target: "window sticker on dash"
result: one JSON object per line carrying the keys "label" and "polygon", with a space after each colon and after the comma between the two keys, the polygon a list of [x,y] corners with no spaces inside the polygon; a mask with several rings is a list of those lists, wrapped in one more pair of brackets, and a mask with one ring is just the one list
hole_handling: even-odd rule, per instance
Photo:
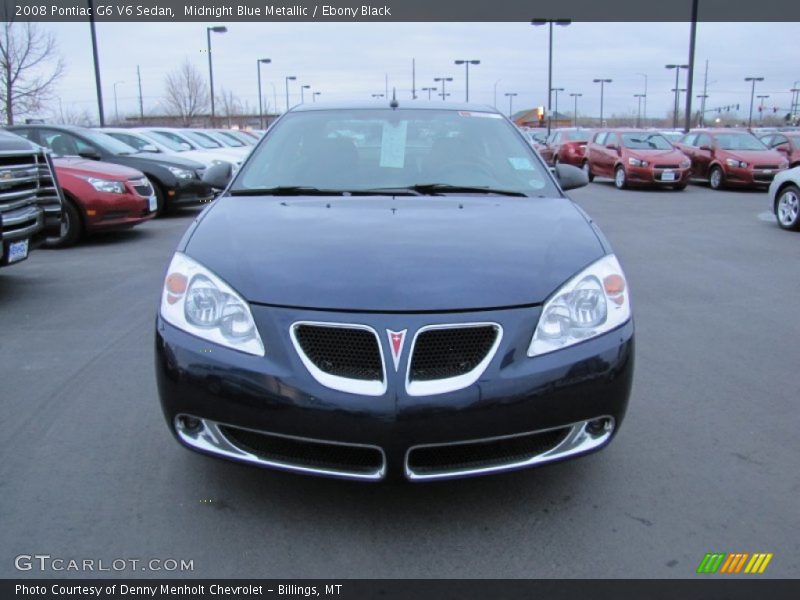
{"label": "window sticker on dash", "polygon": [[512,166],[516,170],[533,171],[534,169],[532,162],[526,157],[511,157],[508,159]]}
{"label": "window sticker on dash", "polygon": [[399,168],[404,168],[406,142],[408,121],[402,121],[396,124],[384,122],[381,143],[380,167]]}

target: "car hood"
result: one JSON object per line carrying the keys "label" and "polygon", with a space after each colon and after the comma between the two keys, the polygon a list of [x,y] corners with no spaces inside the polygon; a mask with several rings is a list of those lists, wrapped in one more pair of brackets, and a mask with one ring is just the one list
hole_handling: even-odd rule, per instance
{"label": "car hood", "polygon": [[678,149],[660,150],[644,150],[640,149],[634,150],[627,150],[629,156],[652,162],[659,161],[669,161],[679,163],[687,159],[686,155]]}
{"label": "car hood", "polygon": [[406,311],[444,311],[507,307],[542,303],[555,289],[582,268],[606,254],[604,248],[585,215],[566,198],[452,197],[226,197],[220,198],[205,215],[185,244],[184,252],[220,276],[250,302],[287,306],[339,310]]}
{"label": "car hood", "polygon": [[746,162],[751,165],[753,164],[760,165],[779,165],[786,160],[785,156],[776,151],[769,150],[763,151],[727,150],[723,150],[724,158],[731,158]]}
{"label": "car hood", "polygon": [[191,170],[204,169],[205,165],[199,162],[187,158],[183,158],[175,155],[165,155],[142,152],[126,155],[119,155],[119,158],[124,159],[130,158],[147,162]]}
{"label": "car hood", "polygon": [[142,177],[144,175],[140,171],[120,165],[98,161],[72,157],[58,157],[53,160],[55,166],[57,170],[65,170],[77,175],[81,175],[93,177],[101,177],[113,180],[128,180]]}

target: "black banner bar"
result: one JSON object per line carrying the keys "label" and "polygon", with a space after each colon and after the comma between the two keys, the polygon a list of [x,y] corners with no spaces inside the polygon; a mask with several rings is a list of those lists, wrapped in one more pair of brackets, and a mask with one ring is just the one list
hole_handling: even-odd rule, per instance
{"label": "black banner bar", "polygon": [[[670,0],[666,2],[638,0],[493,0],[378,0],[298,0],[276,3],[266,0],[96,0],[94,4],[95,19],[99,22],[277,22],[285,21],[336,22],[526,22],[532,19],[569,19],[582,22],[678,22],[691,20],[693,0]],[[800,21],[800,2],[789,0],[698,0],[698,21],[731,22],[783,22]],[[3,0],[1,20],[59,22],[88,20],[89,9],[87,0]]]}

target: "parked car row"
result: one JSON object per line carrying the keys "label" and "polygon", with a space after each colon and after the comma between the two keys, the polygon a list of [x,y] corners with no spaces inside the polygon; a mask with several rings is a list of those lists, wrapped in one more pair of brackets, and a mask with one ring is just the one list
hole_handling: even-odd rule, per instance
{"label": "parked car row", "polygon": [[[165,128],[114,128],[94,129],[60,125],[28,124],[6,128],[10,132],[28,141],[17,140],[16,144],[24,148],[34,148],[43,156],[47,156],[53,172],[53,189],[60,187],[60,200],[56,216],[48,220],[56,223],[40,241],[51,247],[71,246],[84,235],[97,231],[132,227],[175,207],[210,202],[221,189],[203,180],[206,170],[217,165],[226,165],[231,173],[236,171],[259,139],[257,135],[239,131]],[[14,140],[15,136],[5,133],[3,139]]]}

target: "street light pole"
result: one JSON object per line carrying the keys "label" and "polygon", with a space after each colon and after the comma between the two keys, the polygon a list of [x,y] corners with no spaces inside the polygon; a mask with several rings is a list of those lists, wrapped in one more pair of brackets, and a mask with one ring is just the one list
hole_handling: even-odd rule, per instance
{"label": "street light pole", "polygon": [[99,61],[99,57],[96,34],[93,0],[88,0],[90,31],[92,46],[95,79],[98,108],[99,123],[101,127],[105,127],[105,120]]}
{"label": "street light pole", "polygon": [[312,103],[315,102],[316,97],[322,93],[318,91],[314,91],[312,94]]}
{"label": "street light pole", "polygon": [[509,118],[511,118],[513,114],[513,98],[519,94],[512,92],[508,92],[504,95],[509,98]]}
{"label": "street light pole", "polygon": [[423,87],[422,90],[423,92],[427,91],[428,93],[428,99],[430,102],[431,98],[431,93],[432,91],[436,91],[439,88],[435,87]]}
{"label": "street light pole", "polygon": [[207,27],[207,49],[209,68],[210,97],[211,109],[211,127],[214,127],[215,121],[215,100],[214,93],[213,70],[211,43],[211,33],[223,33],[227,32],[227,28],[224,26],[215,26],[211,27]]}
{"label": "street light pole", "polygon": [[698,127],[705,127],[705,109],[706,101],[709,96],[708,94],[700,94],[696,96],[701,101],[700,106],[698,122]]}
{"label": "street light pole", "polygon": [[286,110],[288,113],[289,107],[289,81],[293,81],[297,79],[296,76],[286,76],[285,79],[285,84],[286,106]]}
{"label": "street light pole", "polygon": [[758,95],[757,98],[760,99],[760,110],[759,121],[763,123],[764,104],[764,100],[770,97],[769,95]]}
{"label": "street light pole", "polygon": [[678,91],[679,89],[679,74],[681,69],[688,69],[690,65],[669,64],[664,67],[669,70],[674,68],[675,72],[675,87],[673,91],[675,92],[674,108],[673,121],[673,129],[677,129],[677,123],[679,107]]}
{"label": "street light pole", "polygon": [[551,130],[552,84],[552,61],[553,39],[553,24],[561,26],[567,26],[571,24],[571,19],[532,19],[531,24],[537,27],[548,23],[549,29],[548,71],[548,103],[547,107],[548,115],[548,135],[550,134]]}
{"label": "street light pole", "polygon": [[755,83],[760,81],[764,81],[764,77],[746,77],[745,80],[747,82],[751,82],[751,92],[750,107],[748,123],[748,128],[751,128],[752,124],[752,116],[754,99]]}
{"label": "street light pole", "polygon": [[644,82],[643,103],[642,122],[646,127],[647,117],[647,104],[648,82],[648,75],[644,73],[638,73],[636,74],[644,77]]}
{"label": "street light pole", "polygon": [[466,74],[465,102],[469,102],[469,68],[470,64],[475,65],[480,65],[480,60],[459,59],[454,61],[454,65],[458,65],[465,64]]}
{"label": "street light pole", "polygon": [[600,127],[603,127],[603,119],[604,97],[604,85],[613,81],[612,79],[604,78],[606,79],[601,78],[592,79],[594,83],[600,83],[601,87],[600,104]]}
{"label": "street light pole", "polygon": [[117,98],[117,91],[116,87],[118,84],[125,83],[124,81],[115,81],[112,86],[113,88],[114,101],[115,115],[115,121],[117,125],[119,122],[119,116]]}
{"label": "street light pole", "polygon": [[435,82],[441,82],[441,95],[444,102],[446,95],[446,82],[452,82],[454,78],[450,77],[439,77],[434,79]]}
{"label": "street light pole", "polygon": [[634,97],[636,97],[638,102],[637,111],[636,127],[638,128],[641,127],[641,116],[642,100],[646,96],[643,94],[634,94]]}
{"label": "street light pole", "polygon": [[577,107],[578,97],[582,97],[582,93],[570,93],[570,96],[574,98],[574,127],[578,127],[577,116]]}
{"label": "street light pole", "polygon": [[558,93],[566,90],[563,88],[552,88],[553,89],[551,91],[555,92],[554,114],[555,114],[557,120],[558,116]]}
{"label": "street light pole", "polygon": [[261,64],[267,64],[271,63],[271,58],[263,58],[257,60],[257,74],[258,84],[259,124],[259,129],[264,129],[263,110],[262,94],[261,73]]}
{"label": "street light pole", "polygon": [[305,103],[304,102],[304,89],[309,89],[312,87],[311,86],[307,84],[305,85],[301,85],[301,104]]}

